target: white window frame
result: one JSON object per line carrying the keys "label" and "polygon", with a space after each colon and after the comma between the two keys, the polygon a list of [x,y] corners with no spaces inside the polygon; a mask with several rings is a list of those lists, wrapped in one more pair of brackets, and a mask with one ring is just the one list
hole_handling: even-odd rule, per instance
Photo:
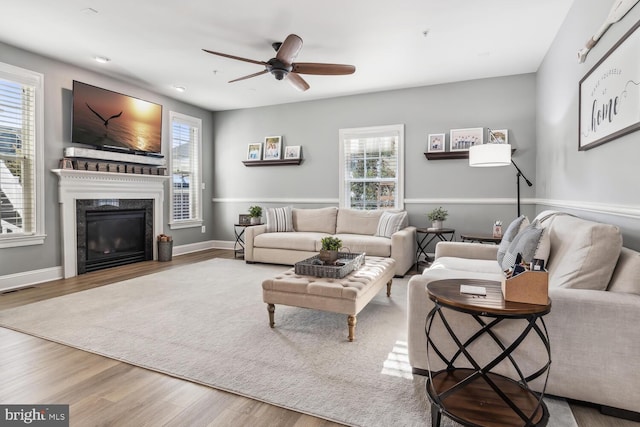
{"label": "white window frame", "polygon": [[[202,120],[198,118],[172,111],[170,111],[170,138],[169,142],[170,158],[170,168],[169,172],[170,180],[170,209],[169,216],[170,218],[169,225],[171,229],[178,229],[200,227],[203,223],[203,216],[202,212],[203,208],[202,191]],[[190,203],[197,203],[195,217],[187,220],[178,220],[174,219],[174,198],[173,175],[174,170],[173,165],[173,126],[174,120],[191,126],[197,130],[196,146],[195,149],[198,159],[192,160],[192,164],[195,162],[197,170],[190,185],[195,185],[196,189],[191,193],[197,196],[198,200],[190,200]]]}
{"label": "white window frame", "polygon": [[396,187],[397,191],[396,206],[392,209],[404,209],[404,124],[377,126],[370,127],[339,129],[339,206],[343,208],[349,206],[347,181],[345,176],[346,166],[345,139],[364,138],[375,136],[394,135],[399,135],[397,149],[398,155],[397,162],[398,168],[396,180]]}
{"label": "white window frame", "polygon": [[35,205],[34,209],[35,221],[35,228],[33,232],[15,235],[0,235],[0,248],[39,245],[44,243],[46,236],[45,232],[44,185],[44,119],[44,74],[0,62],[0,75],[2,79],[26,85],[32,85],[35,89],[35,128],[33,157],[34,172],[35,176],[33,189]]}

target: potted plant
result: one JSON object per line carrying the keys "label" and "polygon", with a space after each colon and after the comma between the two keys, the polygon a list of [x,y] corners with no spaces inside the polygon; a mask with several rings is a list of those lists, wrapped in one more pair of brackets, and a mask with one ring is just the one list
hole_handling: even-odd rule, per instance
{"label": "potted plant", "polygon": [[442,208],[443,207],[439,207],[434,209],[427,214],[428,218],[432,223],[432,228],[437,229],[441,229],[443,225],[443,221],[445,221],[448,216],[448,211]]}
{"label": "potted plant", "polygon": [[262,208],[256,205],[254,206],[249,207],[249,215],[251,219],[251,221],[250,219],[252,225],[260,224],[261,220],[262,212]]}
{"label": "potted plant", "polygon": [[329,236],[321,239],[322,248],[319,255],[320,260],[324,262],[324,264],[333,264],[338,258],[338,252],[342,247],[342,241],[338,238]]}

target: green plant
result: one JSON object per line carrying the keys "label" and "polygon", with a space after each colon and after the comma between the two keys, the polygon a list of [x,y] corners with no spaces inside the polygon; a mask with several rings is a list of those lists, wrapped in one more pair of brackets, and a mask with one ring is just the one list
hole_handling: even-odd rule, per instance
{"label": "green plant", "polygon": [[249,207],[249,213],[250,217],[254,218],[258,218],[262,216],[262,209],[261,207],[256,205],[257,206],[253,206]]}
{"label": "green plant", "polygon": [[427,213],[428,219],[431,221],[442,221],[446,220],[448,213],[449,212],[441,207],[438,207]]}
{"label": "green plant", "polygon": [[339,251],[342,247],[342,242],[339,238],[328,236],[330,237],[325,237],[321,239],[322,246],[322,250]]}

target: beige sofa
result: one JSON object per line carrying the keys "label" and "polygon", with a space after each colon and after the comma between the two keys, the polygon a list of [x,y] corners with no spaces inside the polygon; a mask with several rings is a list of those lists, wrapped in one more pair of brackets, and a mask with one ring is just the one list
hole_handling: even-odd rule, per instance
{"label": "beige sofa", "polygon": [[[603,411],[620,416],[638,416],[617,409],[639,413],[640,407],[640,253],[623,247],[619,230],[615,226],[597,223],[560,213],[545,211],[538,215],[538,219],[547,218],[540,224],[549,235],[551,247],[547,266],[549,274],[549,296],[552,301],[552,310],[544,318],[550,339],[552,361],[546,391],[549,394],[602,405]],[[425,331],[425,318],[433,306],[424,289],[429,282],[440,279],[469,278],[500,280],[503,274],[496,260],[497,246],[474,243],[441,242],[437,245],[434,264],[421,275],[410,278],[408,293],[408,339],[409,361],[415,372],[424,374],[428,371]],[[515,352],[518,363],[530,373],[546,359],[545,349],[539,345],[539,338],[530,335]],[[462,332],[476,330],[478,325],[471,316],[447,309],[446,315],[454,330]],[[433,327],[433,336],[449,353],[456,348],[439,320]],[[502,337],[515,337],[523,327],[523,320],[513,320],[501,323],[497,330]],[[487,362],[495,351],[495,344],[484,341],[474,346],[473,352]],[[442,370],[444,366],[437,357],[430,357],[429,361],[432,371]],[[510,366],[505,363],[498,366],[499,373],[515,375]],[[540,378],[532,382],[532,389],[541,391],[543,384]]]}
{"label": "beige sofa", "polygon": [[247,227],[245,234],[245,260],[250,263],[254,262],[293,265],[297,262],[318,254],[321,247],[321,238],[334,235],[343,241],[343,247],[352,252],[365,252],[368,256],[390,257],[396,261],[395,276],[403,276],[415,263],[416,243],[415,227],[409,226],[405,223],[400,230],[392,234],[390,238],[376,235],[383,210],[372,210],[368,211],[331,207],[315,209],[292,209],[293,232],[267,232],[267,225],[262,225]]}

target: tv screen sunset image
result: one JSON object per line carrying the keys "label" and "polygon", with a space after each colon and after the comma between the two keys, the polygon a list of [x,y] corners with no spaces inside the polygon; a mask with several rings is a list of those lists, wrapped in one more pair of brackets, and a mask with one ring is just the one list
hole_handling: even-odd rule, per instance
{"label": "tv screen sunset image", "polygon": [[162,106],[157,104],[79,82],[74,81],[73,90],[73,108],[72,141],[95,146],[117,147],[133,151],[161,153]]}

